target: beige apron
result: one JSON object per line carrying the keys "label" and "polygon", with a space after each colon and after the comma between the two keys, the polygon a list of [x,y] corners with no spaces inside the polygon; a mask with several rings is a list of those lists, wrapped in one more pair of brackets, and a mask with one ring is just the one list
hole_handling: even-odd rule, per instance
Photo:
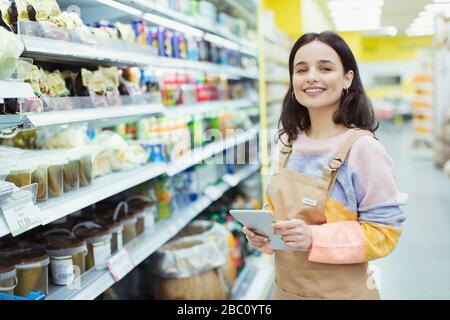
{"label": "beige apron", "polygon": [[[308,252],[300,252],[275,250],[275,288],[274,299],[379,299],[378,289],[368,289],[375,287],[372,275],[367,271],[368,263],[348,264],[332,264],[316,263],[308,261]],[[371,132],[363,130],[356,130],[341,147],[331,162],[325,167],[321,178],[317,178],[298,173],[286,168],[292,149],[292,145],[282,147],[278,166],[273,175],[268,190],[268,198],[274,214],[278,220],[301,219],[310,225],[317,225],[326,223],[326,217],[324,211],[324,206],[334,186],[339,168],[345,160],[352,145],[357,139],[363,136],[374,136]],[[304,203],[314,204],[314,200],[318,203],[315,207]]]}

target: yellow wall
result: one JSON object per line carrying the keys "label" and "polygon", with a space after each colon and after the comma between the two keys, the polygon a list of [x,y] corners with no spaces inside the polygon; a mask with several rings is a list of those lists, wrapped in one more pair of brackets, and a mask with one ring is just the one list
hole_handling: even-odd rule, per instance
{"label": "yellow wall", "polygon": [[274,11],[275,15],[275,21],[277,25],[280,30],[288,35],[291,39],[295,40],[302,34],[301,19],[301,0],[263,0],[263,9]]}
{"label": "yellow wall", "polygon": [[366,61],[407,60],[412,60],[416,58],[419,50],[423,48],[432,48],[432,41],[431,37],[417,37],[398,36],[394,37],[362,37],[362,51],[361,60]]}

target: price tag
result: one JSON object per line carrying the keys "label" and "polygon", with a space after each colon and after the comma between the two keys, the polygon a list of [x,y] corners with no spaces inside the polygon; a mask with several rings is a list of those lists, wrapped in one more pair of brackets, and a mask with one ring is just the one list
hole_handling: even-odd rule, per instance
{"label": "price tag", "polygon": [[107,265],[109,270],[116,282],[119,282],[126,274],[132,270],[135,266],[127,250],[125,248],[120,251],[108,260]]}
{"label": "price tag", "polygon": [[222,192],[217,188],[213,186],[208,186],[204,191],[205,195],[213,201],[215,201],[219,199],[222,195]]}
{"label": "price tag", "polygon": [[9,229],[11,233],[14,237],[31,229],[41,224],[40,213],[39,208],[33,204],[31,197],[9,203],[5,205],[1,208],[5,219]]}
{"label": "price tag", "polygon": [[223,179],[223,181],[229,185],[229,186],[234,187],[240,182],[238,177],[234,175],[232,175],[226,174],[228,175],[224,175],[222,179]]}

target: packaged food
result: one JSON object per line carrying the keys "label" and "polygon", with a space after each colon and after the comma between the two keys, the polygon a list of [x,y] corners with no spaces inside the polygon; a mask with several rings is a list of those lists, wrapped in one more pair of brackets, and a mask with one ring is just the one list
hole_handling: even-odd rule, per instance
{"label": "packaged food", "polygon": [[159,220],[165,220],[170,218],[172,214],[172,185],[170,179],[166,177],[160,177],[157,182],[156,187],[156,194],[158,201],[158,215]]}
{"label": "packaged food", "polygon": [[103,227],[106,227],[110,229],[112,234],[111,247],[111,252],[114,253],[119,250],[123,249],[123,229],[124,231],[123,223],[120,221],[114,221],[111,216],[111,218],[107,217],[97,218],[96,222]]}
{"label": "packaged food", "polygon": [[79,189],[80,175],[80,157],[75,154],[70,154],[67,158],[67,163],[63,166],[64,188],[64,194]]}
{"label": "packaged food", "polygon": [[6,30],[10,31],[12,30],[12,26],[10,20],[9,11],[10,7],[12,4],[7,0],[0,0],[0,26],[5,28]]}
{"label": "packaged food", "polygon": [[31,178],[31,183],[37,183],[37,201],[39,202],[46,201],[48,198],[48,166],[45,162],[43,164],[41,159],[41,163],[37,164],[36,168],[33,172]]}
{"label": "packaged food", "polygon": [[165,57],[173,57],[173,50],[172,43],[173,33],[170,29],[162,27],[158,27],[158,39],[159,51],[159,55]]}
{"label": "packaged food", "polygon": [[52,277],[52,281],[57,285],[66,285],[72,283],[77,278],[85,272],[86,268],[85,261],[85,257],[87,253],[87,246],[86,241],[78,239],[67,239],[62,241],[52,242],[47,245],[47,252],[50,258],[50,266]]}
{"label": "packaged food", "polygon": [[9,294],[14,294],[14,290],[17,284],[16,269],[14,264],[8,261],[2,261],[0,264],[0,293]]}
{"label": "packaged food", "polygon": [[11,255],[11,262],[15,263],[18,281],[17,285],[14,290],[14,294],[20,296],[27,296],[31,292],[41,292],[48,293],[48,270],[49,258],[45,250],[33,249],[27,248],[29,249],[19,249]]}
{"label": "packaged food", "polygon": [[137,237],[137,225],[138,219],[136,214],[132,212],[129,212],[128,206],[126,202],[122,201],[116,206],[113,217],[113,221],[119,221],[123,226],[123,244],[125,245],[130,242]]}
{"label": "packaged food", "polygon": [[20,56],[24,50],[24,45],[16,35],[10,32],[3,28],[0,28],[0,80],[9,78],[15,71],[17,66],[18,60]]}
{"label": "packaged food", "polygon": [[107,149],[103,147],[98,147],[100,148],[96,148],[93,152],[92,173],[93,178],[100,176],[104,176],[112,172],[112,167],[111,162],[110,155]]}
{"label": "packaged food", "polygon": [[128,24],[123,24],[119,22],[116,22],[115,25],[117,29],[119,32],[119,36],[122,40],[133,43],[136,41],[136,36],[135,34],[132,26]]}
{"label": "packaged food", "polygon": [[186,59],[188,55],[187,50],[187,40],[183,33],[178,32],[174,32],[173,37],[173,57],[175,58],[182,59]]}
{"label": "packaged food", "polygon": [[89,141],[86,132],[86,127],[82,126],[72,127],[67,128],[61,127],[52,127],[44,128],[37,133],[36,142],[36,146],[41,149],[70,149],[80,147],[87,145]]}
{"label": "packaged food", "polygon": [[135,213],[138,219],[137,224],[137,235],[143,234],[145,230],[150,230],[154,227],[156,218],[157,211],[157,207],[156,202],[147,197],[141,196],[133,196],[126,199],[130,212]]}
{"label": "packaged food", "polygon": [[6,146],[23,149],[35,149],[36,147],[37,134],[37,130],[27,130],[23,131],[19,131],[13,138],[5,139],[2,142],[3,145]]}
{"label": "packaged food", "polygon": [[28,9],[34,10],[28,3],[28,1],[24,0],[17,0],[13,1],[15,2],[17,8],[18,16],[18,20],[29,20],[29,13]]}
{"label": "packaged food", "polygon": [[10,171],[7,177],[6,176],[6,181],[13,183],[18,187],[24,187],[30,185],[32,181],[32,174],[36,167],[34,164],[30,164],[25,161],[20,161],[17,159],[14,164],[10,165]]}
{"label": "packaged food", "polygon": [[135,41],[140,44],[146,45],[147,43],[147,36],[146,25],[144,21],[140,20],[136,20],[132,22],[132,28],[134,32],[135,36]]}
{"label": "packaged food", "polygon": [[76,225],[73,230],[74,235],[78,238],[85,240],[87,244],[88,252],[86,256],[86,269],[88,270],[94,267],[98,269],[102,269],[106,267],[106,263],[108,259],[111,255],[111,242],[112,236],[111,232],[109,228],[97,226],[89,228],[90,227],[83,227],[83,223],[80,223],[81,227]]}
{"label": "packaged food", "polygon": [[92,151],[85,151],[80,153],[79,172],[79,188],[84,187],[92,184],[93,176],[93,170]]}
{"label": "packaged food", "polygon": [[48,198],[54,198],[62,196],[64,192],[64,166],[69,162],[65,159],[58,159],[56,158],[49,161],[48,172]]}

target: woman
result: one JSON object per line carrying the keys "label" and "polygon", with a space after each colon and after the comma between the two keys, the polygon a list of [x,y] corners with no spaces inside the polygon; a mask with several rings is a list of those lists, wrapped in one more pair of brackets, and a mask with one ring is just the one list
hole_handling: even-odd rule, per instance
{"label": "woman", "polygon": [[[294,45],[289,57],[290,87],[284,99],[280,121],[279,152],[267,190],[268,208],[278,218],[273,230],[295,251],[275,251],[275,299],[379,299],[378,291],[368,270],[368,261],[386,256],[394,249],[402,232],[401,225],[406,218],[399,206],[405,202],[407,196],[398,192],[393,164],[383,146],[374,136],[376,128],[373,110],[363,88],[355,59],[349,47],[341,37],[331,31],[318,34],[310,33],[301,36]],[[243,228],[250,245],[268,254],[274,253],[267,245],[269,239],[248,229]]]}

